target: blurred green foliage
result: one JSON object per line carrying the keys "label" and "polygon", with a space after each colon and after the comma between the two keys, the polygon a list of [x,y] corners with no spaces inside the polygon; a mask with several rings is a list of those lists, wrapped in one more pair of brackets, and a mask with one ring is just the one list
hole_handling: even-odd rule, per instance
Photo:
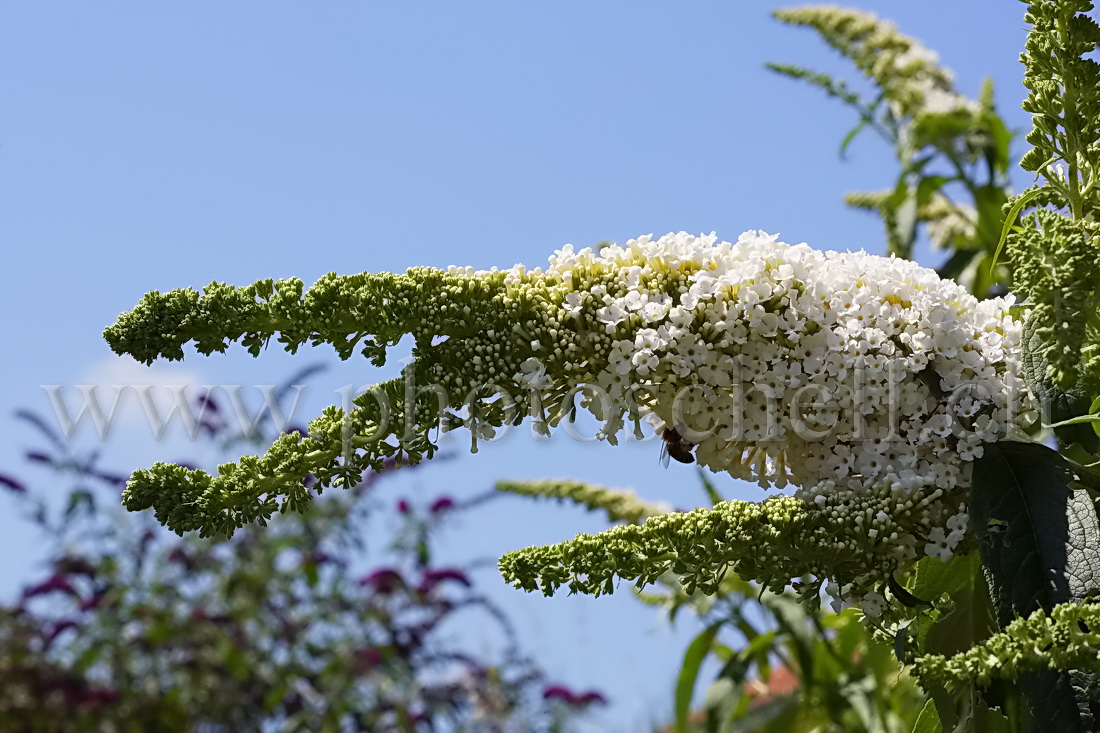
{"label": "blurred green foliage", "polygon": [[[0,607],[0,731],[403,731],[564,731],[582,710],[603,701],[602,695],[548,684],[538,666],[523,655],[507,617],[474,587],[466,569],[439,564],[432,542],[439,527],[464,508],[445,495],[424,506],[403,501],[382,506],[378,491],[386,475],[368,474],[354,489],[325,496],[307,515],[289,513],[264,528],[252,526],[227,540],[180,539],[144,517],[114,511],[122,478],[101,469],[100,455],[78,453],[41,418],[21,411],[20,420],[47,445],[26,455],[52,477],[48,492],[6,472],[0,480],[50,546],[48,571],[10,604]],[[368,506],[373,516],[388,512],[391,532],[383,566],[367,555],[363,536]],[[207,447],[235,445],[241,439],[210,404],[203,430]],[[486,630],[498,651],[456,643],[456,632],[473,624]]]}

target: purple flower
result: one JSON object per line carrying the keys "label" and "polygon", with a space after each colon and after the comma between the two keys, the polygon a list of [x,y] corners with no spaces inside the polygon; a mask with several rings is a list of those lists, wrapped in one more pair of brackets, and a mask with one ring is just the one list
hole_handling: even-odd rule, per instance
{"label": "purple flower", "polygon": [[107,596],[107,591],[102,591],[97,593],[82,601],[79,605],[79,610],[82,612],[92,611],[98,608],[103,602]]}
{"label": "purple flower", "polygon": [[383,663],[385,658],[382,652],[377,647],[369,647],[356,650],[352,653],[355,659],[364,669],[369,669],[377,666]]}
{"label": "purple flower", "polygon": [[194,558],[181,546],[176,545],[167,555],[167,562],[178,563],[183,566],[189,571],[193,570],[195,563]]}
{"label": "purple flower", "polygon": [[125,476],[124,476],[107,472],[102,472],[96,471],[95,474],[98,478],[106,482],[119,487],[124,487],[129,479]]}
{"label": "purple flower", "polygon": [[1,485],[16,493],[25,493],[26,489],[22,483],[14,478],[0,473],[0,485]]}
{"label": "purple flower", "polygon": [[466,587],[471,587],[472,584],[467,575],[461,570],[454,568],[442,568],[438,569],[431,569],[425,570],[417,587],[417,590],[422,593],[427,593],[431,591],[440,583],[444,581],[451,580],[459,583]]}
{"label": "purple flower", "polygon": [[560,699],[570,704],[574,697],[573,692],[563,685],[548,685],[543,692],[543,698],[548,700],[551,699]]}
{"label": "purple flower", "polygon": [[455,506],[454,500],[448,496],[443,496],[436,499],[430,506],[430,512],[433,514],[437,514],[449,510]]}
{"label": "purple flower", "polygon": [[575,700],[582,706],[586,706],[594,704],[606,705],[608,701],[602,693],[594,690],[589,690],[579,695]]}
{"label": "purple flower", "polygon": [[48,649],[60,634],[69,629],[79,628],[78,621],[71,619],[64,619],[56,623],[46,638],[46,646]]}
{"label": "purple flower", "polygon": [[213,390],[202,390],[195,396],[195,405],[201,409],[207,409],[212,413],[216,413],[220,412],[220,408],[216,400],[213,399]]}
{"label": "purple flower", "polygon": [[365,586],[369,586],[376,592],[384,594],[388,594],[395,591],[400,587],[404,585],[404,579],[398,571],[392,568],[381,568],[363,577],[360,581],[360,585]]}
{"label": "purple flower", "polygon": [[93,687],[87,689],[84,694],[84,698],[83,702],[96,706],[111,704],[117,702],[121,696],[119,692],[110,688],[100,687]]}
{"label": "purple flower", "polygon": [[75,588],[64,575],[56,574],[39,584],[24,590],[22,598],[26,599],[59,591],[70,594],[75,597],[79,596]]}
{"label": "purple flower", "polygon": [[578,694],[563,685],[548,685],[543,692],[543,698],[547,700],[557,699],[574,708],[585,708],[593,704],[607,705],[607,700],[603,694],[595,690],[591,690]]}

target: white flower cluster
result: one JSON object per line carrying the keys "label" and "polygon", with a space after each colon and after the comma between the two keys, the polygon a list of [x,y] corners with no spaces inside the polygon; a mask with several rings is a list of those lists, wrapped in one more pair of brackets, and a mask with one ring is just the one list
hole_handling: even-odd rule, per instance
{"label": "white flower cluster", "polygon": [[[938,54],[922,45],[913,38],[896,33],[910,43],[908,50],[892,59],[895,70],[907,78],[908,89],[921,100],[919,114],[950,114],[959,112],[976,113],[979,109],[978,104],[969,98],[953,90],[953,73],[948,69],[940,65]],[[905,111],[895,104],[895,114],[902,115]],[[892,24],[887,23],[883,25],[896,32]]]}
{"label": "white flower cluster", "polygon": [[[558,287],[557,333],[587,330],[585,356],[534,342],[532,348],[546,355],[527,359],[513,378],[523,386],[539,390],[564,373],[576,382],[590,381],[584,405],[605,423],[601,436],[614,442],[628,419],[643,415],[694,448],[697,463],[769,486],[795,485],[799,495],[822,506],[836,493],[887,489],[897,494],[906,516],[866,516],[868,541],[888,541],[901,561],[928,554],[946,560],[965,535],[966,515],[961,506],[972,460],[982,455],[984,443],[1009,435],[1026,390],[1018,374],[1020,324],[1008,313],[1009,299],[979,301],[955,283],[909,261],[855,253],[825,252],[777,241],[777,237],[750,230],[734,244],[679,232],[656,239],[647,236],[595,252],[567,247],[554,254],[542,278]],[[517,269],[508,275],[517,283],[536,273]]]}

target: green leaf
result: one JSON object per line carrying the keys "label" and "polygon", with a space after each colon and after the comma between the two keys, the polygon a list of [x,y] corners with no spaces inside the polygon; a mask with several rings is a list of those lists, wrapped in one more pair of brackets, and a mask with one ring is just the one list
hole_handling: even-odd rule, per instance
{"label": "green leaf", "polygon": [[678,733],[687,733],[691,702],[697,677],[702,663],[708,653],[722,623],[718,621],[705,629],[691,642],[686,650],[676,687],[675,698],[676,729]]}
{"label": "green leaf", "polygon": [[272,687],[265,696],[262,705],[264,711],[269,713],[275,710],[282,702],[286,696],[290,686],[287,683],[283,682]]}
{"label": "green leaf", "polygon": [[1054,423],[1044,424],[1043,427],[1050,428],[1061,427],[1071,425],[1096,423],[1100,421],[1100,414],[1089,414]]}
{"label": "green leaf", "polygon": [[[974,481],[969,509],[998,620],[1002,628],[1018,616],[1026,616],[1039,609],[1049,612],[1056,605],[1066,602],[1080,602],[1100,591],[1100,523],[1089,495],[1070,489],[1073,476],[1068,463],[1056,452],[1040,444],[1004,441],[986,446],[984,455],[973,465]],[[1062,733],[1093,731],[1100,708],[1099,686],[1093,684],[1091,696],[1084,689],[1091,682],[1080,675],[1045,672],[1021,675],[1020,682],[1030,704],[1034,719]]]}
{"label": "green leaf", "polygon": [[1001,117],[995,114],[990,114],[985,117],[994,142],[993,150],[995,154],[991,161],[994,168],[1002,174],[1007,172],[1010,165],[1010,145],[1013,135],[1008,129]]}
{"label": "green leaf", "polygon": [[[920,597],[937,599],[936,606],[944,614],[925,631],[922,648],[925,653],[935,653],[949,656],[962,652],[986,638],[997,629],[987,585],[983,575],[978,553],[972,552],[965,555],[955,555],[947,564],[936,558],[923,558],[917,565],[912,591]],[[946,606],[938,600],[945,596],[947,600]]]}
{"label": "green leaf", "polygon": [[706,725],[705,730],[709,733],[719,733],[722,721],[729,719],[740,701],[741,697],[738,685],[731,679],[720,677],[707,688],[704,700],[703,707],[706,712]]}
{"label": "green leaf", "polygon": [[[999,243],[999,236],[1003,229],[1003,207],[1007,199],[1004,189],[992,184],[987,184],[973,190],[974,202],[977,213],[977,231],[978,241],[991,250]],[[990,275],[994,272],[994,261],[989,268]]]}
{"label": "green leaf", "polygon": [[917,718],[911,733],[941,733],[941,723],[934,702],[928,699]]}
{"label": "green leaf", "polygon": [[103,647],[98,644],[93,644],[82,652],[73,663],[73,669],[79,675],[83,675],[102,657]]}
{"label": "green leaf", "polygon": [[891,591],[897,600],[907,607],[925,606],[930,605],[928,601],[923,600],[906,590],[897,580],[892,573],[888,579],[888,585]]}
{"label": "green leaf", "polygon": [[1005,625],[1015,617],[1027,615],[1040,608],[1049,611],[1059,603],[1081,601],[1100,590],[1100,531],[1095,510],[1087,498],[1069,488],[1072,473],[1066,461],[1054,451],[1040,444],[1004,441],[986,446],[984,455],[974,465],[974,482],[970,511],[981,545],[981,553],[1001,626]]}
{"label": "green leaf", "polygon": [[303,570],[308,586],[314,589],[319,581],[319,565],[315,562],[308,562],[303,566]]}
{"label": "green leaf", "polygon": [[223,657],[223,661],[226,667],[233,676],[238,679],[247,679],[252,671],[246,659],[245,653],[238,645],[231,644],[226,647]]}
{"label": "green leaf", "polygon": [[921,177],[917,187],[917,202],[919,207],[928,204],[931,199],[933,194],[939,191],[950,179],[944,176],[936,175]]}
{"label": "green leaf", "polygon": [[990,266],[990,272],[996,266],[1010,231],[1015,222],[1017,217],[1030,200],[1039,195],[1045,189],[1039,188],[1033,188],[1024,192],[1015,198],[1014,203],[1005,217],[997,244],[994,251],[993,260]]}
{"label": "green leaf", "polygon": [[982,249],[966,249],[956,248],[950,258],[937,270],[937,274],[942,278],[949,278],[960,282],[960,276],[970,267],[972,262],[983,254]]}
{"label": "green leaf", "polygon": [[909,628],[913,625],[913,621],[907,624],[900,625],[895,635],[894,646],[894,650],[895,656],[899,663],[905,664],[905,648],[908,641],[908,634]]}
{"label": "green leaf", "polygon": [[79,489],[72,492],[64,515],[67,520],[72,519],[82,507],[86,507],[87,514],[94,514],[96,510],[96,504],[94,496],[90,491]]}
{"label": "green leaf", "polygon": [[1055,434],[1064,445],[1079,443],[1086,451],[1095,452],[1100,446],[1100,441],[1093,430],[1067,421],[1092,412],[1092,397],[1082,387],[1065,391],[1059,388],[1051,379],[1044,351],[1046,346],[1032,319],[1024,322],[1022,364],[1028,385],[1040,402],[1044,421],[1052,425],[1065,422],[1066,426],[1054,427]]}
{"label": "green leaf", "polygon": [[868,117],[864,117],[845,135],[840,147],[839,154],[842,159],[845,157],[847,149],[862,130],[866,128],[871,121]]}

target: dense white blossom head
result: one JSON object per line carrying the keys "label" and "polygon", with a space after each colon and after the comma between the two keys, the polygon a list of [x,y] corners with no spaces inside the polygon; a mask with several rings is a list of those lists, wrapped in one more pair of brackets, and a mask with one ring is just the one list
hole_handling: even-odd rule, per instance
{"label": "dense white blossom head", "polygon": [[[594,252],[567,247],[556,252],[538,279],[547,287],[548,312],[558,331],[584,347],[563,351],[553,348],[554,339],[539,339],[542,353],[529,357],[511,377],[533,393],[551,384],[551,393],[569,389],[605,424],[600,436],[615,442],[631,420],[646,419],[694,449],[694,458],[707,468],[774,488],[793,486],[797,495],[823,508],[859,497],[892,497],[893,512],[876,511],[866,519],[867,542],[887,542],[901,561],[931,555],[946,560],[965,536],[964,500],[972,460],[982,455],[984,443],[1008,436],[1026,393],[1018,375],[1020,325],[1010,314],[1011,299],[978,300],[960,286],[913,262],[856,252],[825,252],[780,242],[776,236],[750,230],[733,243],[681,232],[657,238],[646,236]],[[567,401],[548,419],[552,424],[573,402]],[[514,282],[524,283],[525,275],[517,269]]]}
{"label": "dense white blossom head", "polygon": [[[545,268],[493,270],[415,268],[404,274],[328,275],[305,291],[300,281],[263,281],[241,288],[214,283],[201,295],[192,290],[152,293],[107,332],[113,346],[145,360],[180,357],[188,340],[208,354],[239,338],[255,354],[275,336],[291,352],[304,343],[331,343],[344,358],[358,350],[381,366],[389,348],[408,333],[416,344],[404,376],[378,386],[343,408],[331,407],[310,424],[309,435],[283,435],[265,455],[222,465],[217,476],[164,463],[134,474],[124,495],[130,508],[153,507],[173,529],[223,532],[306,504],[320,488],[356,482],[364,471],[432,457],[437,426],[468,428],[474,445],[527,418],[544,434],[586,406],[603,424],[599,436],[613,443],[652,422],[678,458],[796,495],[770,507],[789,514],[797,504],[807,519],[775,519],[784,534],[815,543],[813,563],[797,550],[767,556],[775,567],[835,580],[849,601],[873,589],[890,569],[928,555],[947,559],[966,538],[965,500],[972,462],[989,442],[1009,435],[1024,391],[1017,375],[1020,330],[1005,299],[978,301],[959,286],[912,262],[855,252],[823,252],[751,230],[732,243],[684,233],[642,237],[596,251],[563,246]],[[750,521],[736,511],[726,519]]]}

